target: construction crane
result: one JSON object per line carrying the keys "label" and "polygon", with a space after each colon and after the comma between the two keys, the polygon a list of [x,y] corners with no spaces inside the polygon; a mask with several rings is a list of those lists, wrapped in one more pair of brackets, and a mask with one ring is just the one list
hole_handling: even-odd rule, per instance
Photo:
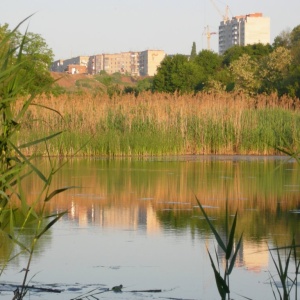
{"label": "construction crane", "polygon": [[229,19],[229,7],[230,6],[226,5],[225,14],[222,13],[216,4],[213,0],[211,0],[212,3],[218,12],[221,16],[225,24]]}
{"label": "construction crane", "polygon": [[207,50],[210,50],[210,41],[211,35],[218,34],[215,32],[210,32],[209,26],[207,25],[204,29],[203,35],[206,35],[207,41]]}

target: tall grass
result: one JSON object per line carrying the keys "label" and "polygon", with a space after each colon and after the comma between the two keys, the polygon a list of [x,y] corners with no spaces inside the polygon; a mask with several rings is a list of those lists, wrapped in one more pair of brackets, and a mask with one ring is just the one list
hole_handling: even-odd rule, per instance
{"label": "tall grass", "polygon": [[[1,261],[0,276],[2,276],[8,265],[22,253],[26,253],[28,258],[23,279],[14,293],[13,299],[20,300],[27,294],[29,278],[29,268],[37,245],[40,239],[62,216],[65,212],[52,213],[48,214],[46,208],[51,199],[69,188],[52,190],[51,183],[54,174],[61,168],[55,166],[50,159],[49,152],[48,156],[51,167],[47,174],[43,173],[34,162],[35,154],[31,147],[37,148],[41,143],[47,147],[47,142],[61,133],[59,132],[43,135],[36,139],[19,138],[25,127],[29,127],[30,123],[24,124],[30,105],[40,105],[34,102],[35,94],[26,95],[18,104],[20,106],[16,110],[16,103],[20,94],[24,94],[26,88],[33,80],[35,75],[26,70],[26,76],[23,68],[24,62],[23,51],[26,41],[26,33],[19,44],[14,39],[14,34],[23,21],[11,33],[5,34],[0,42],[0,228],[1,244],[9,245],[5,259]],[[37,196],[30,201],[25,195],[23,188],[24,179],[33,174],[42,182],[42,187]],[[33,233],[30,239],[24,239],[29,228]],[[24,150],[31,153],[29,157],[24,154]],[[53,109],[43,106],[43,109],[49,109],[53,114]],[[12,243],[8,244],[9,239]]]}
{"label": "tall grass", "polygon": [[[73,95],[63,95],[56,98],[41,97],[38,102],[52,107],[61,113],[63,119],[37,107],[32,107],[28,113],[28,119],[36,121],[28,124],[20,135],[24,139],[35,139],[41,135],[50,134],[60,128],[66,129],[61,138],[51,141],[49,147],[51,155],[71,155],[79,147],[92,137],[91,141],[83,150],[82,155],[102,155],[115,156],[138,155],[199,154],[279,154],[273,145],[282,146],[285,139],[293,147],[300,136],[299,128],[300,122],[299,100],[284,98],[279,98],[275,95],[252,98],[237,94],[210,94],[200,93],[196,95],[176,95],[144,93],[136,97],[132,95],[116,95],[111,99],[106,95],[99,95],[94,98],[91,94]],[[34,150],[40,153],[46,153],[44,148],[37,146]]]}

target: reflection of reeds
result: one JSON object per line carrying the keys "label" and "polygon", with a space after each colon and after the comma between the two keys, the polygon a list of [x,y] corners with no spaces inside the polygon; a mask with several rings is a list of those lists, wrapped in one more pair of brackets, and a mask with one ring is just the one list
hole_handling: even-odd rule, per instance
{"label": "reflection of reeds", "polygon": [[[273,146],[283,146],[282,136],[293,147],[300,134],[297,129],[300,121],[299,106],[293,99],[285,98],[279,99],[274,95],[249,98],[243,95],[225,94],[210,95],[206,94],[188,95],[177,95],[145,93],[136,97],[129,95],[117,96],[110,100],[106,95],[94,97],[88,94],[84,95],[64,95],[57,98],[50,98],[42,97],[37,102],[41,104],[50,106],[60,112],[64,118],[48,113],[36,106],[30,109],[26,130],[20,134],[20,141],[29,134],[32,139],[44,133],[48,133],[58,128],[67,129],[61,140],[56,138],[56,142],[51,141],[50,149],[53,154],[71,154],[93,136],[92,140],[84,148],[81,154],[86,155],[147,155],[170,154],[206,154],[210,153],[229,154],[270,154],[277,153]],[[43,152],[42,148],[35,148],[36,151]]]}
{"label": "reflection of reeds", "polygon": [[[256,161],[210,161],[152,162],[133,160],[103,160],[73,159],[53,180],[53,189],[62,186],[75,186],[82,187],[54,199],[48,206],[54,211],[74,208],[75,217],[79,219],[85,217],[78,214],[84,210],[87,216],[91,215],[92,208],[95,214],[109,210],[111,214],[122,213],[117,209],[122,207],[122,212],[132,219],[137,218],[137,209],[147,209],[150,205],[162,223],[164,218],[185,218],[185,226],[193,226],[191,216],[200,212],[195,208],[194,192],[198,196],[202,204],[217,207],[206,212],[221,221],[224,208],[225,199],[228,198],[228,206],[231,211],[239,207],[239,228],[245,228],[245,238],[261,240],[268,236],[270,231],[280,235],[282,240],[287,238],[297,224],[297,216],[288,212],[298,207],[299,203],[299,192],[290,191],[288,185],[298,185],[299,172],[295,163],[283,165],[274,171],[280,162],[260,160]],[[40,188],[38,181],[33,179],[26,183],[26,188],[30,194],[36,194]],[[168,214],[166,209],[171,209],[172,215]],[[140,200],[144,198],[151,198],[151,200]],[[270,228],[264,225],[271,224]],[[113,215],[110,222],[114,220]]]}

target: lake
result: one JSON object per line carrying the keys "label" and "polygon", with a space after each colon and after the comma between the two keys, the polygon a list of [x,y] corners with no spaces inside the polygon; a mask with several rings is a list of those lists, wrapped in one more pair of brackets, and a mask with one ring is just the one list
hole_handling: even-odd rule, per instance
{"label": "lake", "polygon": [[[196,196],[204,207],[211,221],[225,238],[226,206],[231,220],[238,209],[237,238],[243,233],[242,244],[230,280],[231,298],[244,300],[243,296],[253,299],[274,299],[270,282],[270,276],[276,272],[267,247],[290,245],[294,234],[300,244],[300,169],[296,161],[288,161],[283,157],[229,156],[188,156],[175,157],[135,159],[73,159],[53,178],[53,189],[66,186],[77,187],[56,197],[49,203],[48,212],[69,211],[40,241],[30,267],[29,276],[33,285],[63,291],[59,293],[30,291],[28,299],[214,299],[220,299],[215,282],[214,275],[206,248],[210,250],[215,261],[214,247],[219,255],[220,267],[224,267],[224,258],[196,202]],[[24,273],[20,270],[26,267],[28,257],[24,254],[12,262],[2,276],[2,283],[21,283]],[[26,181],[26,190],[30,199],[39,193],[41,186],[36,178]],[[12,299],[12,292],[2,290],[0,299]],[[122,294],[105,290],[123,284]],[[40,163],[44,171],[49,167],[45,160]],[[0,247],[1,258],[5,255],[5,247]]]}

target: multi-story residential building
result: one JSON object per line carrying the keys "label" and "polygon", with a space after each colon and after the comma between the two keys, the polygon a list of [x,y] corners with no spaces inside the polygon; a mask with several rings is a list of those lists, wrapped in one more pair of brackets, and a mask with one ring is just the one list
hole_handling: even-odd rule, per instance
{"label": "multi-story residential building", "polygon": [[[79,73],[86,72],[88,64],[89,58],[89,56],[78,56],[69,59],[63,60],[58,60],[53,62],[51,66],[51,71],[56,72],[70,72],[70,70],[74,70],[74,66],[79,66],[76,68],[76,72],[74,71],[75,73]],[[71,68],[68,66],[72,65],[73,67]]]}
{"label": "multi-story residential building", "polygon": [[59,60],[52,62],[51,67],[51,71],[56,72],[64,72],[64,66],[63,68],[64,61],[60,59],[61,60]]}
{"label": "multi-story residential building", "polygon": [[139,52],[121,52],[123,53],[111,54],[102,54],[91,56],[89,60],[88,66],[88,70],[90,74],[94,74],[98,73],[103,70],[107,72],[108,74],[112,74],[118,72],[124,74],[129,74],[133,76],[135,75],[137,76],[139,75],[138,68],[138,62],[137,57],[139,56]]}
{"label": "multi-story residential building", "polygon": [[253,13],[234,17],[230,20],[224,20],[220,23],[219,30],[219,54],[223,54],[227,49],[235,45],[239,45],[243,46],[257,43],[268,44],[270,43],[270,17],[264,17],[262,13]]}
{"label": "multi-story residential building", "polygon": [[158,67],[166,55],[164,51],[162,50],[148,50],[140,52],[139,61],[139,67],[140,75],[143,76],[153,76],[156,74],[157,70]]}
{"label": "multi-story residential building", "polygon": [[156,73],[157,69],[161,62],[164,58],[166,54],[163,50],[147,50],[140,52],[125,52],[113,54],[102,54],[91,56],[90,57],[88,65],[88,72],[91,74],[96,74],[103,70],[110,74],[118,72],[124,74],[128,74],[132,76],[152,76]]}

